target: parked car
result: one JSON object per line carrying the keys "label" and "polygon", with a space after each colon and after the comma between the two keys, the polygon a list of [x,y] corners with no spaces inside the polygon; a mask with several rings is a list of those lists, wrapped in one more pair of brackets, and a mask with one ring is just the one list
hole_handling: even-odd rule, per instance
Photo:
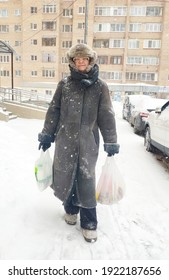
{"label": "parked car", "polygon": [[156,107],[160,107],[166,103],[166,99],[161,99],[143,95],[142,97],[135,107],[132,111],[131,114],[129,121],[134,130],[134,133],[136,133],[144,136],[145,133],[146,123],[148,117],[150,112],[155,111]]}
{"label": "parked car", "polygon": [[155,110],[150,113],[147,119],[145,136],[144,139],[144,144],[146,148],[147,151],[153,152],[157,149],[163,153],[164,155],[169,157],[169,99],[162,107]]}
{"label": "parked car", "polygon": [[131,95],[126,95],[124,98],[123,105],[122,114],[122,118],[128,121],[130,120],[132,110],[133,110],[139,101],[142,95],[138,94],[133,94]]}

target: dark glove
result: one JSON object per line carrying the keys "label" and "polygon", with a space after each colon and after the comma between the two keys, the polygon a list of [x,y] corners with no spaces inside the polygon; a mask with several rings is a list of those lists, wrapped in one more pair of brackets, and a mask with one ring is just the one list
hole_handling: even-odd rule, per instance
{"label": "dark glove", "polygon": [[104,146],[104,151],[108,153],[108,156],[111,156],[117,153],[119,153],[119,151],[120,145],[116,143],[105,143]]}
{"label": "dark glove", "polygon": [[39,147],[39,151],[42,147],[42,149],[44,152],[51,146],[51,142],[54,142],[54,136],[51,136],[51,135],[44,132],[42,132],[38,134],[38,141],[40,142]]}

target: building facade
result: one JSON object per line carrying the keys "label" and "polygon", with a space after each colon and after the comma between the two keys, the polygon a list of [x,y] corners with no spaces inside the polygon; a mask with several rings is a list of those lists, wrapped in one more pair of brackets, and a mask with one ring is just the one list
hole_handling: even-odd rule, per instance
{"label": "building facade", "polygon": [[68,74],[69,70],[66,55],[67,50],[73,45],[77,43],[86,41],[98,54],[98,62],[100,70],[100,75],[107,83],[118,84],[146,84],[157,85],[167,87],[169,84],[169,1],[111,0],[52,0],[40,0],[36,1],[18,0],[0,0],[0,40],[14,49],[13,68],[13,73],[11,73],[11,56],[7,53],[0,52],[0,87],[11,87],[10,77],[13,74],[15,88],[20,88],[43,92],[45,94],[53,94],[59,80]]}

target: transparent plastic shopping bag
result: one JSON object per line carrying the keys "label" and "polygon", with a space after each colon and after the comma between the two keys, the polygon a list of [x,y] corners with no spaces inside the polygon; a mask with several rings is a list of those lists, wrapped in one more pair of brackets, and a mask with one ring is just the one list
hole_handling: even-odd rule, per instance
{"label": "transparent plastic shopping bag", "polygon": [[96,191],[96,199],[99,203],[107,205],[110,205],[119,201],[124,197],[125,189],[125,183],[122,175],[115,161],[115,159],[112,155],[111,157],[107,156],[104,164],[102,170],[97,186]]}
{"label": "transparent plastic shopping bag", "polygon": [[52,184],[52,178],[53,180],[52,171],[52,160],[50,155],[49,150],[45,151],[41,150],[40,156],[35,162],[35,166],[34,171],[37,185],[40,191],[42,191],[46,189],[46,188]]}

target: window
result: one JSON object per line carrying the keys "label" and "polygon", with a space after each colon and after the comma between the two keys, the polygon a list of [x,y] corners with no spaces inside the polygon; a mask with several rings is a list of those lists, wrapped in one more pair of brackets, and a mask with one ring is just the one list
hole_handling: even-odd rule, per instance
{"label": "window", "polygon": [[21,60],[21,56],[20,55],[16,55],[15,57],[15,61],[18,62],[22,61]]}
{"label": "window", "polygon": [[156,78],[156,74],[154,73],[142,73],[141,76],[141,81],[156,81],[157,79]]}
{"label": "window", "polygon": [[146,16],[152,16],[150,17],[155,16],[161,16],[162,14],[162,7],[156,7],[158,6],[154,7],[147,7],[146,10]]}
{"label": "window", "polygon": [[127,12],[127,7],[123,6],[125,7],[95,7],[95,16],[126,16]]}
{"label": "window", "polygon": [[130,23],[129,27],[129,31],[132,32],[141,32],[141,30],[142,24],[140,23]]}
{"label": "window", "polygon": [[31,30],[37,30],[37,24],[31,23]]}
{"label": "window", "polygon": [[146,48],[159,49],[161,46],[161,40],[144,40],[144,48]]}
{"label": "window", "polygon": [[45,21],[47,22],[42,22],[42,30],[50,30],[51,31],[56,30],[56,22],[54,21]]}
{"label": "window", "polygon": [[96,48],[109,48],[109,40],[107,39],[103,40],[105,39],[96,39],[98,40],[94,39],[93,42],[93,47]]}
{"label": "window", "polygon": [[56,13],[56,5],[43,5],[43,13]]}
{"label": "window", "polygon": [[37,60],[37,56],[35,55],[31,55],[31,59],[32,61],[36,61]]}
{"label": "window", "polygon": [[145,32],[161,32],[162,30],[162,24],[160,23],[147,23],[143,26],[145,26]]}
{"label": "window", "polygon": [[21,16],[21,10],[20,9],[16,9],[14,12],[14,15],[17,16]]}
{"label": "window", "polygon": [[31,45],[37,45],[37,39],[31,39]]}
{"label": "window", "polygon": [[32,77],[36,77],[37,76],[37,72],[38,71],[35,70],[31,71],[31,75]]}
{"label": "window", "polygon": [[9,32],[9,25],[0,25],[0,33],[5,33]]}
{"label": "window", "polygon": [[128,42],[128,48],[131,49],[138,49],[140,44],[139,40],[135,39],[129,39]]}
{"label": "window", "polygon": [[85,14],[85,7],[79,7],[78,12],[80,14]]}
{"label": "window", "polygon": [[95,24],[94,25],[94,32],[110,32],[110,23],[99,23],[101,24],[97,23]]}
{"label": "window", "polygon": [[9,55],[0,55],[0,62],[3,63],[9,63],[10,62],[9,57]]}
{"label": "window", "polygon": [[83,43],[82,44],[84,43],[84,39],[79,39],[78,38],[77,43],[79,44]]}
{"label": "window", "polygon": [[0,72],[1,76],[5,77],[9,77],[10,75],[8,70],[0,70]]}
{"label": "window", "polygon": [[78,23],[78,29],[84,29],[85,27],[85,23]]}
{"label": "window", "polygon": [[111,24],[110,27],[110,31],[113,32],[124,32],[125,30],[125,24],[119,23],[117,24]]}
{"label": "window", "polygon": [[45,90],[46,95],[52,96],[53,92],[52,94],[52,90]]}
{"label": "window", "polygon": [[148,57],[140,56],[131,56],[127,57],[127,64],[140,65],[138,64],[147,65],[158,65],[159,63],[159,58],[157,57],[153,57],[149,56],[151,57],[146,56]]}
{"label": "window", "polygon": [[110,64],[118,64],[118,65],[122,64],[122,56],[111,56],[110,59]]}
{"label": "window", "polygon": [[37,13],[37,7],[30,7],[30,10],[31,14]]}
{"label": "window", "polygon": [[72,32],[72,25],[63,25],[62,28],[62,32]]}
{"label": "window", "polygon": [[155,73],[143,73],[131,72],[127,72],[126,75],[126,79],[128,80],[143,81],[157,81],[157,74]]}
{"label": "window", "polygon": [[56,46],[56,38],[54,37],[51,38],[45,37],[43,38],[42,39],[42,46]]}
{"label": "window", "polygon": [[62,41],[62,48],[70,48],[72,45],[72,41]]}
{"label": "window", "polygon": [[14,27],[14,31],[17,32],[21,32],[21,25],[15,25]]}
{"label": "window", "polygon": [[133,16],[145,16],[146,14],[146,7],[138,6],[132,6],[130,9],[130,15]]}
{"label": "window", "polygon": [[108,56],[98,56],[98,60],[97,58],[98,64],[108,64]]}
{"label": "window", "polygon": [[61,62],[63,64],[67,64],[68,62],[67,57],[62,57]]}
{"label": "window", "polygon": [[102,79],[109,80],[121,80],[122,78],[122,72],[100,72],[100,76]]}
{"label": "window", "polygon": [[42,76],[45,77],[50,78],[54,78],[55,76],[55,71],[53,70],[46,70],[48,69],[42,71]]}
{"label": "window", "polygon": [[22,73],[21,70],[16,70],[15,72],[15,76],[21,77]]}
{"label": "window", "polygon": [[22,42],[20,41],[15,41],[15,46],[18,47],[16,46],[21,46],[22,44]]}
{"label": "window", "polygon": [[124,48],[125,46],[125,40],[123,39],[110,39],[110,43],[109,47],[112,48]]}
{"label": "window", "polygon": [[0,17],[8,17],[8,13],[7,9],[0,9]]}
{"label": "window", "polygon": [[73,13],[73,10],[71,9],[63,9],[63,16],[66,17],[72,17]]}
{"label": "window", "polygon": [[56,55],[53,51],[53,53],[43,53],[42,56],[42,62],[51,63],[52,62],[56,62]]}

